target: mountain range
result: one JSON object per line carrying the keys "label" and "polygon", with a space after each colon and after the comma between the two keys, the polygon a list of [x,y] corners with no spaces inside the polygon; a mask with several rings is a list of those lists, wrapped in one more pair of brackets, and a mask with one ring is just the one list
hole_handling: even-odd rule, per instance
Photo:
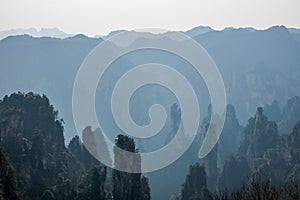
{"label": "mountain range", "polygon": [[[205,27],[197,27],[185,33],[191,36],[205,48],[218,67],[224,80],[228,103],[235,105],[237,115],[241,124],[245,124],[251,113],[259,105],[270,104],[276,99],[281,107],[289,98],[299,95],[300,87],[299,75],[300,55],[299,29],[289,29],[283,26],[276,26],[265,30],[257,30],[250,28],[242,28],[238,29],[230,28],[218,31]],[[72,89],[76,74],[81,64],[90,51],[104,40],[100,38],[91,38],[84,35],[77,35],[63,39],[44,37],[38,38],[27,35],[5,37],[0,42],[0,65],[1,69],[0,80],[0,96],[17,91],[31,91],[48,95],[60,112],[60,116],[65,120],[66,139],[70,140],[76,133],[72,116]],[[113,65],[107,80],[107,85],[99,85],[98,89],[103,94],[97,94],[97,98],[101,99],[102,103],[98,106],[100,112],[105,116],[103,120],[110,131],[118,131],[114,124],[108,104],[111,93],[111,85],[115,83],[121,72],[130,69],[133,64],[139,64],[151,61],[160,62],[172,66],[184,74],[195,88],[197,96],[201,99],[200,105],[202,110],[206,110],[209,100],[209,96],[203,80],[189,70],[188,64],[161,54],[156,56],[157,52],[150,52],[151,58],[141,54],[135,55],[134,59],[128,58],[121,60]],[[141,112],[158,99],[168,109],[177,100],[172,95],[158,88],[153,88],[151,93],[143,90],[137,93],[135,101],[139,103],[133,107],[133,118],[143,125],[149,121],[148,116],[141,116]],[[149,43],[156,41],[172,42],[169,38],[170,33],[156,35],[149,33],[131,32],[131,34],[138,34],[139,39],[131,42],[129,45],[142,42]],[[146,93],[149,97],[147,101],[139,102],[138,99],[145,96]]]}
{"label": "mountain range", "polygon": [[[200,26],[181,33],[189,36],[202,45],[217,65],[224,81],[227,97],[227,109],[225,125],[218,145],[201,163],[205,168],[207,174],[203,176],[203,170],[196,165],[195,171],[191,167],[190,174],[199,174],[200,179],[207,176],[207,182],[202,186],[212,191],[216,190],[215,186],[228,189],[232,176],[232,166],[236,167],[237,171],[235,181],[230,187],[236,190],[246,178],[241,175],[252,175],[259,172],[267,174],[273,181],[278,179],[287,180],[291,177],[299,177],[298,155],[299,125],[294,126],[300,119],[300,79],[300,29],[275,26],[265,30],[258,30],[251,28],[227,28],[220,31]],[[81,34],[73,35],[65,34],[57,29],[41,31],[28,30],[24,36],[24,30],[8,32],[0,42],[0,100],[4,106],[9,101],[9,109],[3,109],[4,116],[0,133],[6,136],[13,134],[15,129],[4,127],[19,127],[18,131],[35,139],[35,128],[40,127],[49,145],[53,139],[59,147],[45,146],[52,154],[56,148],[66,155],[58,159],[50,157],[46,163],[63,162],[66,157],[72,157],[65,148],[64,139],[72,147],[74,155],[79,154],[78,159],[84,169],[93,164],[94,160],[86,156],[86,151],[80,153],[81,144],[78,137],[73,138],[77,133],[73,120],[72,109],[72,97],[73,85],[78,69],[86,57],[93,49],[107,38],[126,30],[115,31],[106,36],[98,37],[89,37]],[[114,121],[110,105],[113,87],[123,74],[137,65],[156,62],[171,66],[186,77],[191,84],[199,101],[201,116],[199,132],[192,145],[184,155],[170,166],[159,171],[146,174],[150,183],[152,199],[165,199],[179,191],[188,170],[189,165],[199,161],[198,152],[210,118],[210,106],[207,116],[202,114],[210,104],[209,93],[202,78],[195,74],[190,64],[173,55],[152,50],[131,53],[118,58],[110,67],[99,82],[96,94],[96,110],[102,130],[113,141],[121,131]],[[167,122],[159,134],[145,140],[134,138],[139,152],[154,150],[166,145],[179,127],[181,111],[175,95],[163,87],[155,86],[146,86],[138,89],[132,96],[129,106],[133,120],[139,125],[149,124],[148,108],[152,105],[158,103],[164,106],[167,111]],[[182,41],[173,41],[174,32],[156,33],[127,31],[129,35],[134,36],[127,40],[125,45],[133,46],[139,44],[163,43],[180,45]],[[31,124],[30,129],[15,120],[13,111],[11,119],[8,115],[14,109],[15,99],[20,99],[30,106],[33,100],[48,106],[34,110],[32,105],[24,113],[26,124]],[[193,188],[198,192],[191,183],[199,181],[187,178],[183,191],[183,196],[189,197],[188,189]],[[36,152],[32,150],[33,154],[28,154],[33,166],[40,167]],[[47,108],[54,117],[50,117],[51,126],[47,126],[45,112]],[[114,50],[121,47],[111,42],[108,46],[108,50]],[[50,131],[55,129],[55,123],[59,123],[59,131]],[[282,175],[276,172],[283,166]],[[277,167],[273,169],[269,163],[275,163]],[[46,94],[49,99],[35,94]],[[91,131],[98,127],[90,127],[86,130]],[[49,184],[57,180],[48,179]],[[14,93],[10,98],[4,96]],[[166,74],[165,79],[172,78]],[[199,191],[207,193],[207,189]],[[58,135],[52,138],[52,133]],[[165,188],[161,194],[161,187]],[[14,156],[13,152],[8,156]],[[58,110],[54,112],[53,107]],[[48,105],[50,100],[52,105]]]}

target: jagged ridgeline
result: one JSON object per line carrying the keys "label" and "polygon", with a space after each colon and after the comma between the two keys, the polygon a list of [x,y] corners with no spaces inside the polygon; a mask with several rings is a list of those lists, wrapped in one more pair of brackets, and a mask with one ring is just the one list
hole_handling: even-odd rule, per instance
{"label": "jagged ridgeline", "polygon": [[[106,168],[94,158],[90,154],[77,136],[72,139],[68,147],[65,146],[64,135],[63,120],[58,117],[58,112],[53,107],[46,96],[30,93],[25,94],[18,92],[5,97],[0,102],[0,199],[82,199],[123,199],[123,196],[118,196],[115,189],[117,184],[122,186],[122,188],[117,187],[123,191],[131,191],[127,188],[135,187],[140,188],[139,192],[133,193],[126,193],[129,199],[138,199],[136,200],[150,199],[150,189],[148,185],[148,180],[140,174],[125,174],[122,172],[114,172],[112,176]],[[135,148],[133,140],[123,135],[123,140],[131,141],[128,145],[123,147],[126,149],[130,146]],[[119,174],[120,179],[116,179],[115,174]],[[91,130],[88,127],[85,131]]]}
{"label": "jagged ridgeline", "polygon": [[[294,114],[292,115],[288,114],[285,116],[294,116],[289,118],[283,117],[277,118],[285,125],[296,118],[299,118],[289,134],[279,134],[277,123],[271,120],[265,115],[262,107],[258,107],[254,116],[249,119],[247,125],[244,127],[242,140],[236,153],[228,156],[223,165],[216,172],[216,177],[211,175],[211,171],[216,164],[212,165],[206,164],[216,159],[218,154],[212,154],[215,156],[208,156],[191,167],[182,188],[181,193],[175,198],[184,200],[187,199],[191,200],[202,199],[230,200],[253,199],[278,200],[300,200],[300,126],[299,115]],[[298,96],[288,101],[289,113],[299,113],[297,102]],[[273,103],[274,110],[279,113],[276,104]],[[216,178],[217,182],[213,184],[209,183]],[[222,143],[221,139],[218,144]],[[272,111],[272,108],[267,111]]]}

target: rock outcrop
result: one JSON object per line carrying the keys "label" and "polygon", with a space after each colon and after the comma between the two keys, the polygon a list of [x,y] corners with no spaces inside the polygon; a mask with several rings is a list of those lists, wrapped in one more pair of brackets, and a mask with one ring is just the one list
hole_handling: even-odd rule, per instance
{"label": "rock outcrop", "polygon": [[[139,200],[150,199],[150,187],[149,189],[148,181],[145,177],[141,177],[141,173],[130,173],[113,169],[113,195],[114,200]],[[118,135],[116,139],[116,146],[114,149],[114,163],[117,168],[127,169],[129,172],[131,168],[136,168],[132,170],[140,171],[141,165],[141,158],[136,149],[134,140],[133,139],[123,135]],[[126,152],[134,153],[132,154],[127,154]]]}
{"label": "rock outcrop", "polygon": [[194,164],[196,165],[190,166],[189,172],[186,178],[185,182],[182,187],[181,196],[181,200],[199,200],[197,199],[213,200],[212,195],[208,189],[207,188],[206,177],[205,168],[199,164],[198,163]]}

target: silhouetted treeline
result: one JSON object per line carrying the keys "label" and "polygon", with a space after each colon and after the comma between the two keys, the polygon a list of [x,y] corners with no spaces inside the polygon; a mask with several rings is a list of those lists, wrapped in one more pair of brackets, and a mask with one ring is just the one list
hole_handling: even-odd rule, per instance
{"label": "silhouetted treeline", "polygon": [[[128,174],[121,172],[111,172],[91,155],[78,136],[74,137],[66,148],[64,141],[63,124],[63,120],[58,118],[58,111],[54,110],[47,97],[31,93],[24,94],[19,92],[4,97],[0,102],[0,200],[32,199],[41,200],[59,199],[68,200],[95,200],[124,199],[125,195],[127,199],[146,200],[150,200],[150,190],[147,178],[141,176],[141,174]],[[133,139],[120,135],[116,142],[119,147],[128,150],[135,149],[135,145]],[[88,126],[84,131],[84,135],[88,140],[90,134],[103,134],[98,131],[93,131]],[[102,143],[103,149],[108,147]],[[121,141],[130,141],[126,143],[123,142],[121,146]],[[123,178],[117,178],[116,174]],[[104,151],[108,153],[108,148]],[[117,191],[124,191],[120,193]]]}
{"label": "silhouetted treeline", "polygon": [[248,184],[242,186],[238,191],[230,193],[231,192],[226,192],[226,191],[219,195],[215,196],[214,200],[260,200],[258,199],[267,200],[299,200],[300,198],[300,185],[299,181],[291,181],[280,186],[273,186],[269,181],[267,182],[262,183],[256,182],[251,182]]}

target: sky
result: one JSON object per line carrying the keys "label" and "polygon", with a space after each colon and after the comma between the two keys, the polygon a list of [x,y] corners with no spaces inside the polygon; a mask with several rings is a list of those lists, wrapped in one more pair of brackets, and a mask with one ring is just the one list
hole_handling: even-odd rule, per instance
{"label": "sky", "polygon": [[200,25],[209,26],[215,29],[222,29],[226,27],[253,27],[259,29],[264,29],[276,25],[284,25],[288,27],[293,27],[300,28],[300,0],[107,0],[4,0],[0,0],[0,31],[19,28],[51,28],[56,27],[68,33],[82,33],[88,35],[103,35],[115,30],[125,29],[129,30],[145,28],[160,28],[170,30],[186,30]]}

